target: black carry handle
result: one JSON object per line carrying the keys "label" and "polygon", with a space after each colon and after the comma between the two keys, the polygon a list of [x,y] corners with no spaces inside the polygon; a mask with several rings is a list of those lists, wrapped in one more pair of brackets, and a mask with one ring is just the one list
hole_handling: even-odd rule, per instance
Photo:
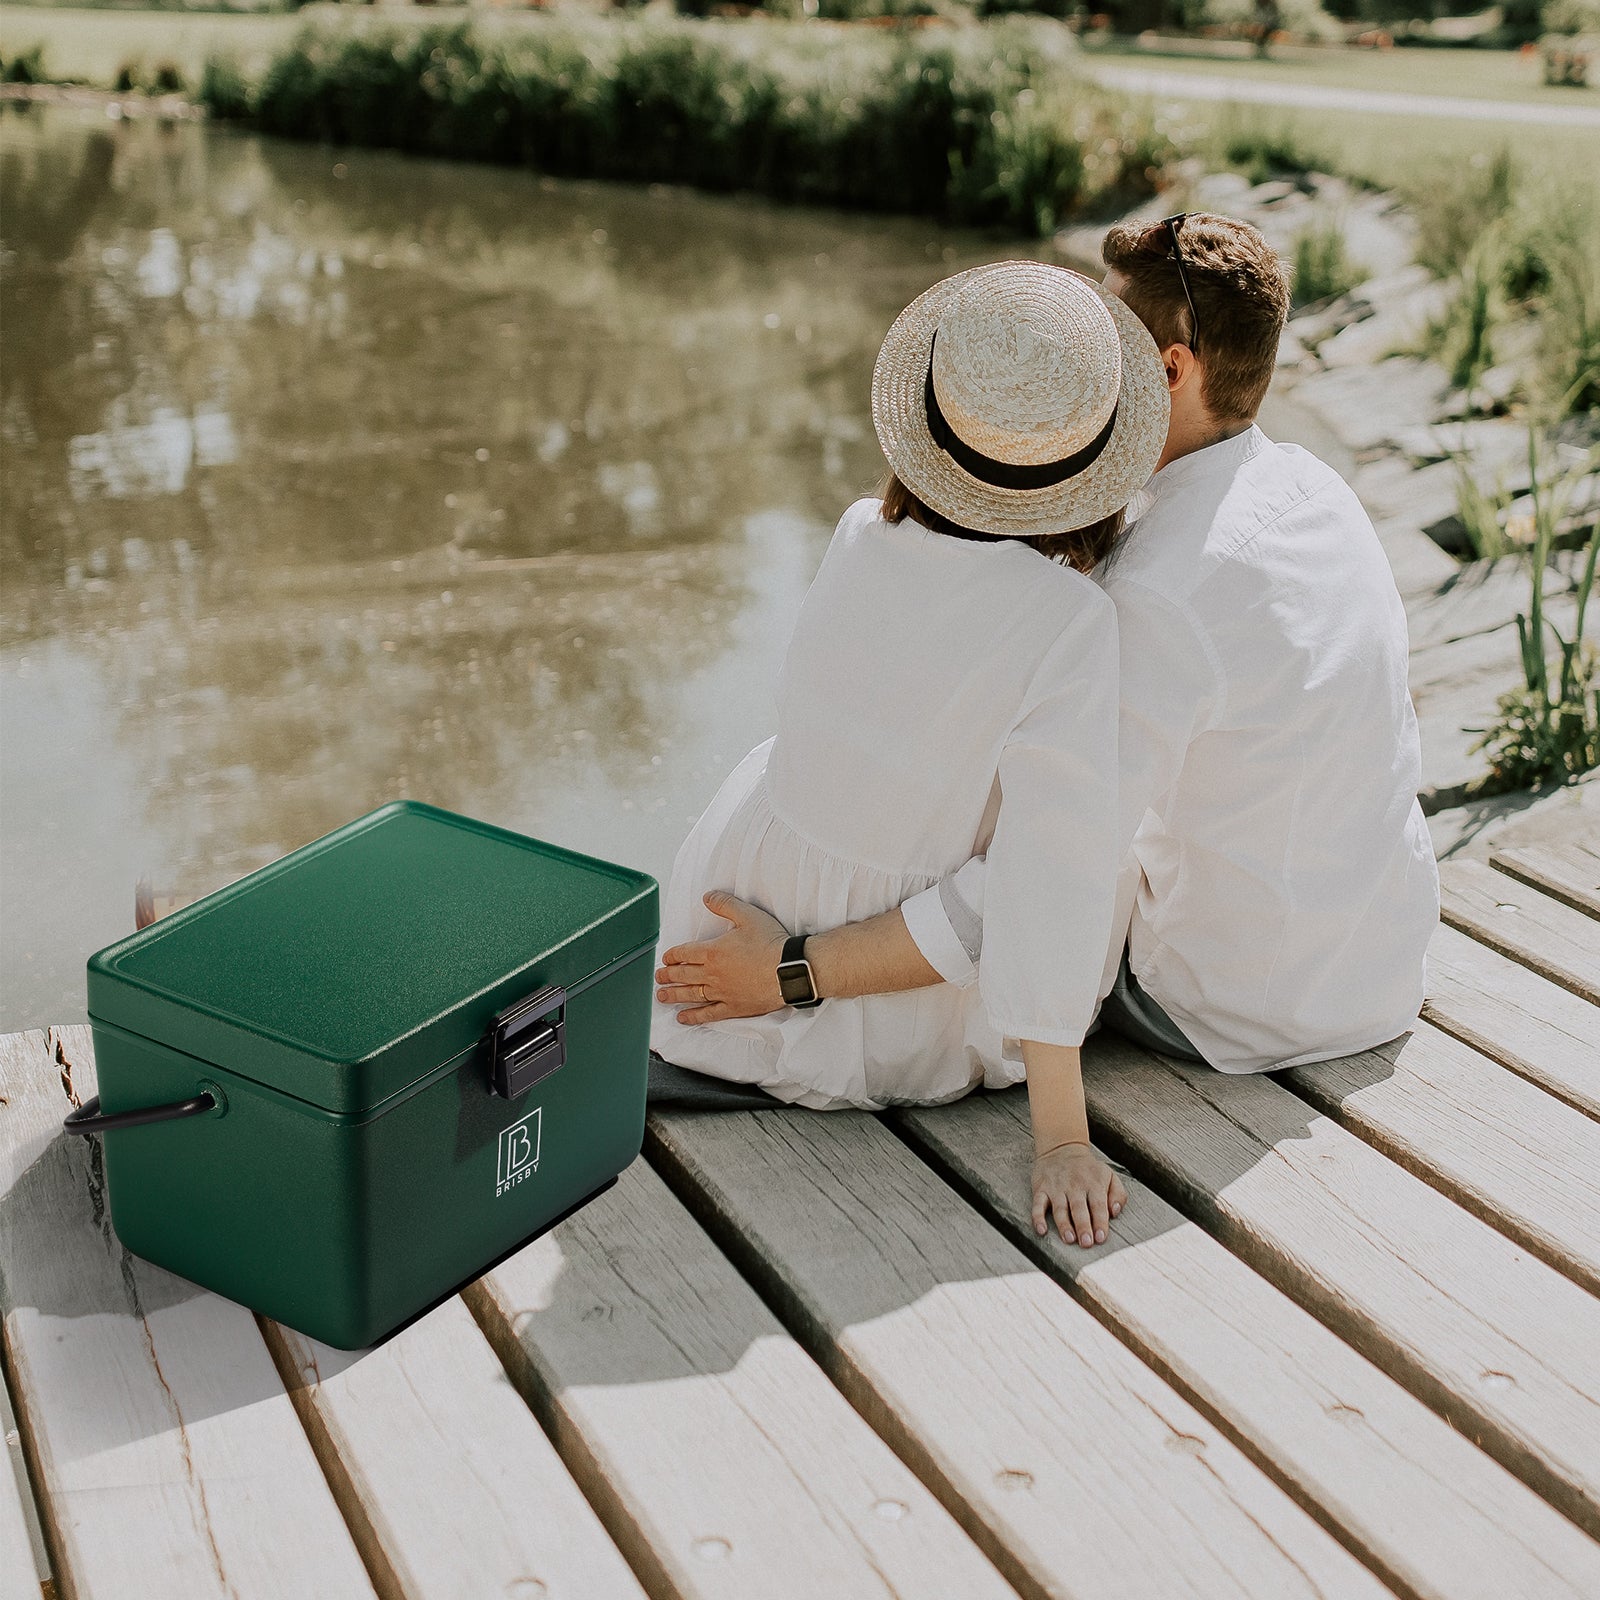
{"label": "black carry handle", "polygon": [[66,1132],[87,1135],[198,1115],[213,1109],[217,1104],[216,1096],[203,1090],[199,1095],[188,1100],[110,1114],[100,1113],[100,1097],[96,1095],[65,1117],[63,1125]]}
{"label": "black carry handle", "polygon": [[547,986],[491,1019],[484,1037],[492,1091],[504,1098],[515,1099],[565,1063],[565,990],[559,986]]}

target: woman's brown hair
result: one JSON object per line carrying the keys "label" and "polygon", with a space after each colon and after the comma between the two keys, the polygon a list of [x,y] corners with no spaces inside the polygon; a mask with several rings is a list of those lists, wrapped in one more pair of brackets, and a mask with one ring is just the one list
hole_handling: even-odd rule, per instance
{"label": "woman's brown hair", "polygon": [[[1061,534],[1028,537],[1026,541],[1045,555],[1088,575],[1111,553],[1123,531],[1126,518],[1121,510],[1086,527]],[[908,517],[933,532],[974,541],[994,541],[1008,536],[970,530],[931,510],[891,470],[880,489],[882,519],[895,525]]]}

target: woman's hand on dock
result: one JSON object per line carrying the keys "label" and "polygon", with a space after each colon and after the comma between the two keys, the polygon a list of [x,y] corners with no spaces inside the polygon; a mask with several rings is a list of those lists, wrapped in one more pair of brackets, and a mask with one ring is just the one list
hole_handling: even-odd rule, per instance
{"label": "woman's hand on dock", "polygon": [[676,1021],[691,1025],[766,1014],[784,1007],[776,976],[788,930],[770,914],[725,892],[713,891],[704,895],[705,906],[732,926],[714,939],[677,945],[666,951],[656,975],[658,1001],[681,1006]]}
{"label": "woman's hand on dock", "polygon": [[1034,1160],[1032,1218],[1035,1232],[1043,1237],[1048,1231],[1048,1216],[1052,1209],[1063,1241],[1089,1247],[1107,1240],[1111,1218],[1119,1214],[1128,1196],[1116,1172],[1086,1143],[1070,1143],[1047,1151]]}

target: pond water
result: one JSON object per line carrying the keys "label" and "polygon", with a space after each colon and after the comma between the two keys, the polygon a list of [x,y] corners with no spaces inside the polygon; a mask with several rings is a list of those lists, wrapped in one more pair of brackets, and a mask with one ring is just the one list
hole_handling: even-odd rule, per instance
{"label": "pond water", "polygon": [[[138,878],[188,897],[218,886],[394,796],[413,796],[666,875],[679,839],[732,762],[771,731],[773,679],[793,616],[839,512],[882,472],[867,399],[871,365],[886,325],[911,297],[950,270],[1028,248],[927,223],[790,210],[672,190],[561,183],[515,172],[278,143],[193,124],[112,121],[95,111],[6,107],[0,157],[0,1032],[83,1018],[83,959],[132,927]],[[1268,418],[1287,437],[1304,419]]]}

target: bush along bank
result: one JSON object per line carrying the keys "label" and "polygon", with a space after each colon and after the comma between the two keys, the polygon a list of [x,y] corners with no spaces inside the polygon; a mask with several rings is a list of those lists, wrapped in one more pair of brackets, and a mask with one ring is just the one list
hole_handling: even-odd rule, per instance
{"label": "bush along bank", "polygon": [[209,112],[283,136],[530,167],[543,173],[754,192],[777,200],[931,216],[1041,236],[1081,209],[1117,206],[1153,191],[1172,152],[1146,114],[1074,78],[1052,31],[1015,23],[913,33],[742,24],[736,41],[728,25],[626,19],[571,29],[559,24],[483,34],[466,25],[420,29],[307,30],[251,84],[227,59],[208,62],[199,93]]}

